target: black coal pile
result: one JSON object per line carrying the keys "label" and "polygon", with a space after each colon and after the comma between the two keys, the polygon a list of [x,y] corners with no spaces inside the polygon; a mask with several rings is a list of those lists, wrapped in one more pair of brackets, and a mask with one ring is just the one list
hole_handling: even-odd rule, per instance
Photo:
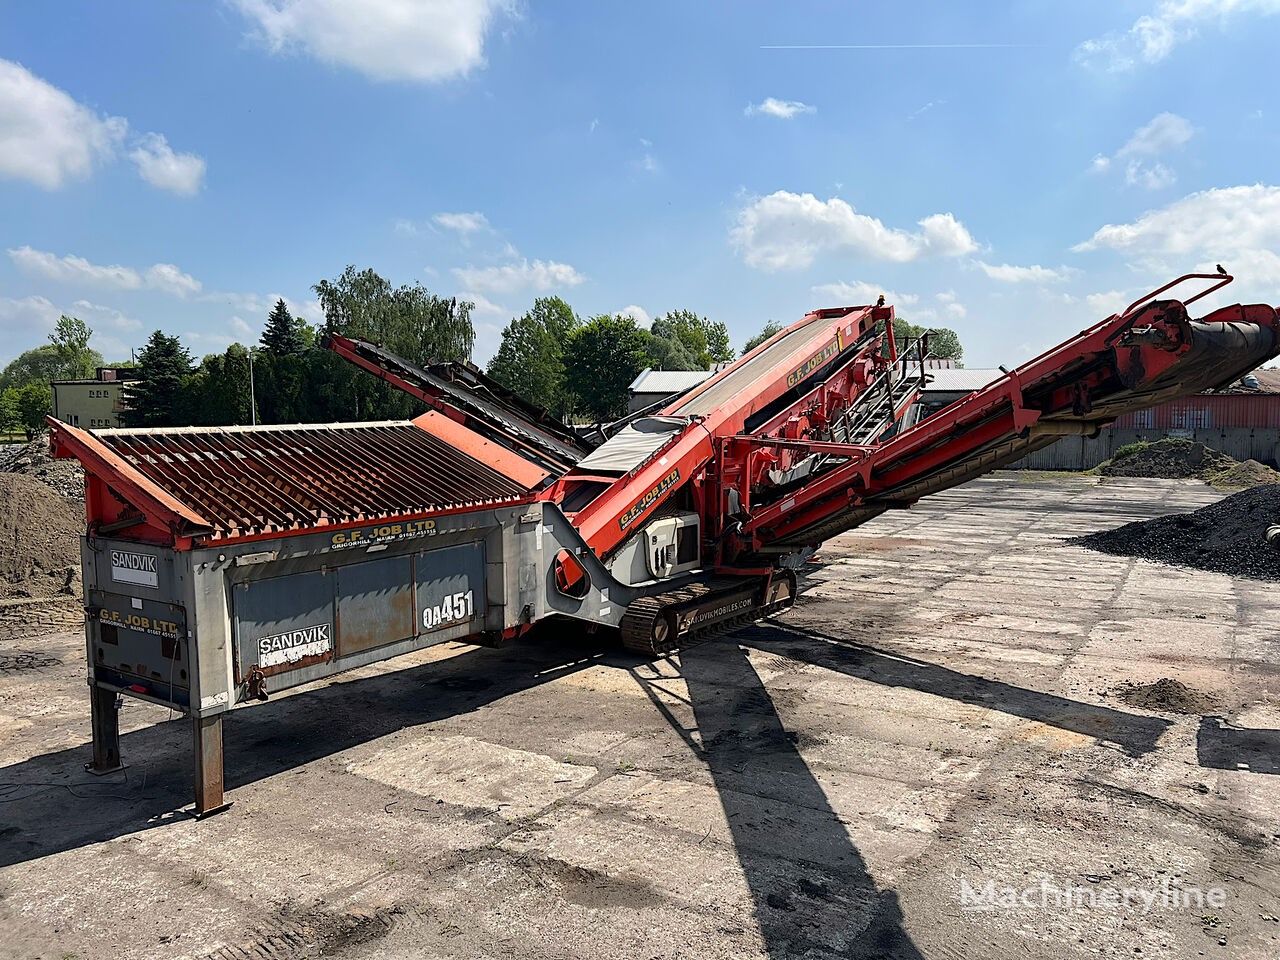
{"label": "black coal pile", "polygon": [[1267,484],[1242,491],[1194,512],[1141,521],[1075,539],[1071,542],[1105,553],[1191,567],[1203,570],[1270,581],[1280,581],[1280,554],[1264,540],[1267,527],[1280,523],[1280,484]]}

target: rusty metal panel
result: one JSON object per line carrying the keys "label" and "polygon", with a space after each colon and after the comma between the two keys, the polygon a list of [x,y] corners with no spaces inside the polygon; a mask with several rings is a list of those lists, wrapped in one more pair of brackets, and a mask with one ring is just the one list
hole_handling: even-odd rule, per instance
{"label": "rusty metal panel", "polygon": [[126,464],[180,504],[194,511],[213,528],[212,540],[245,537],[529,499],[530,489],[408,421],[370,424],[108,430],[93,435]]}
{"label": "rusty metal panel", "polygon": [[1165,403],[1149,409],[1121,416],[1114,425],[1120,430],[1140,430],[1273,429],[1280,428],[1280,395],[1199,395]]}
{"label": "rusty metal panel", "polygon": [[266,676],[333,659],[334,591],[334,574],[316,571],[240,582],[234,585],[233,605],[236,635],[236,681],[243,682],[254,667]]}
{"label": "rusty metal panel", "polygon": [[415,636],[413,564],[410,556],[393,556],[341,566],[336,572],[337,586],[337,657],[342,656]]}
{"label": "rusty metal panel", "polygon": [[417,554],[414,559],[417,600],[417,623],[420,634],[467,622],[481,622],[487,607],[485,571],[485,546],[483,541],[425,551]]}

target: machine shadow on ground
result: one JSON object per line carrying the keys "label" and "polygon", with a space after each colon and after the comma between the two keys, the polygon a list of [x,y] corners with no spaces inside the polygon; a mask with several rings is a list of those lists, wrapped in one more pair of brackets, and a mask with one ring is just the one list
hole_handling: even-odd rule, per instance
{"label": "machine shadow on ground", "polygon": [[[553,629],[544,629],[537,641],[499,650],[476,647],[446,659],[378,676],[336,681],[229,713],[225,725],[225,785],[228,791],[412,726],[453,717],[599,663],[607,652],[578,638],[562,641],[550,638]],[[190,719],[180,718],[121,734],[121,756],[128,769],[99,779],[83,771],[92,751],[88,743],[36,756],[0,769],[0,867],[23,862],[170,823],[191,801],[193,759]],[[85,730],[88,734],[88,708],[85,704]]]}
{"label": "machine shadow on ground", "polygon": [[1140,756],[1153,750],[1161,735],[1172,725],[1170,721],[1081,702],[944,667],[928,661],[772,620],[739,632],[735,639],[743,645],[794,659],[880,685],[911,689],[1034,721],[1109,743],[1131,756]]}
{"label": "machine shadow on ground", "polygon": [[1246,768],[1252,773],[1280,775],[1280,730],[1240,728],[1217,716],[1205,716],[1201,721],[1197,734],[1197,759],[1201,767],[1235,771]]}
{"label": "machine shadow on ground", "polygon": [[902,926],[902,912],[895,892],[879,888],[819,782],[798,750],[796,735],[787,731],[769,694],[736,637],[700,645],[681,653],[679,667],[694,719],[693,730],[685,729],[665,706],[641,667],[632,673],[694,754],[707,764],[722,806],[769,957],[826,956],[918,958],[922,955]]}

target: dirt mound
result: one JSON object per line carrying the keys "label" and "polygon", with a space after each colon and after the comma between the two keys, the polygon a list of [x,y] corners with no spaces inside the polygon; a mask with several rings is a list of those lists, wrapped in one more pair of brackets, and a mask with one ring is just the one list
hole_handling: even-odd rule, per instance
{"label": "dirt mound", "polygon": [[1199,443],[1183,439],[1164,439],[1154,442],[1142,442],[1125,445],[1118,449],[1111,459],[1099,465],[1096,470],[1104,476],[1178,479],[1201,479],[1208,482],[1210,478],[1233,467],[1237,463],[1232,457]]}
{"label": "dirt mound", "polygon": [[1128,680],[1112,692],[1119,698],[1129,704],[1140,708],[1163,712],[1198,715],[1208,715],[1215,712],[1218,704],[1210,697],[1197,693],[1180,682],[1166,677],[1153,683],[1140,685]]}
{"label": "dirt mound", "polygon": [[1280,483],[1280,473],[1273,469],[1255,460],[1247,460],[1235,464],[1222,472],[1214,475],[1208,481],[1214,486],[1225,488],[1247,488],[1267,484]]}
{"label": "dirt mound", "polygon": [[1127,524],[1118,528],[1074,539],[1070,542],[1112,555],[1127,556],[1268,581],[1280,581],[1280,554],[1265,542],[1267,527],[1280,523],[1280,484],[1266,484],[1241,491],[1191,513],[1166,516]]}
{"label": "dirt mound", "polygon": [[84,528],[83,507],[75,501],[64,498],[44,484],[20,474],[0,473],[0,598],[9,599],[30,597],[79,596],[80,558],[79,537]]}
{"label": "dirt mound", "polygon": [[48,453],[48,435],[44,434],[29,443],[12,445],[0,449],[0,472],[22,474],[44,483],[66,498],[84,500],[84,472],[79,462],[73,459],[54,459]]}

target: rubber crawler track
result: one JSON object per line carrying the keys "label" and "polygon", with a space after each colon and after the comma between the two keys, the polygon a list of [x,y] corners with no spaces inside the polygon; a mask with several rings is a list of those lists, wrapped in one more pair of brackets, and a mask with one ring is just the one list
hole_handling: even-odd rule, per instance
{"label": "rubber crawler track", "polygon": [[[762,586],[759,582],[746,584],[738,578],[691,583],[664,593],[638,599],[627,608],[620,626],[623,644],[626,649],[645,657],[656,658],[668,656],[681,648],[732,632],[790,607],[795,599],[795,584],[792,580],[786,597],[773,603],[761,605],[757,602]],[[750,608],[738,614],[695,626],[677,635],[674,628],[675,615],[682,611],[715,603],[732,602],[738,598],[756,600]]]}

